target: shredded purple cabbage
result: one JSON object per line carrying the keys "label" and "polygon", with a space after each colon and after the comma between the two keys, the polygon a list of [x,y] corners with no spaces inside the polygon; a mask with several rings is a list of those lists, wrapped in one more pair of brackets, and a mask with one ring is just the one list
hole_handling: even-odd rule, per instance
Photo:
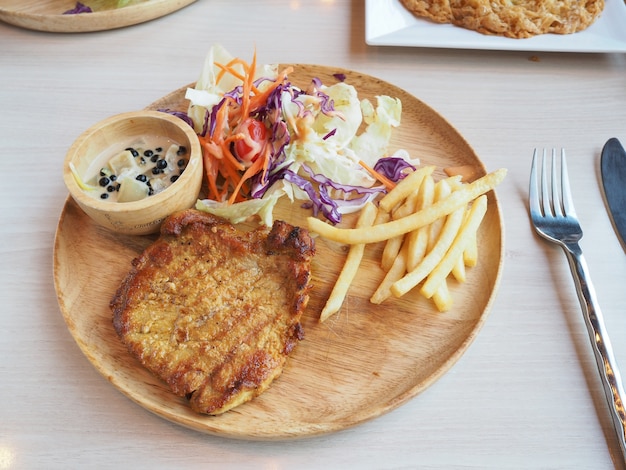
{"label": "shredded purple cabbage", "polygon": [[63,14],[75,14],[88,13],[92,13],[92,9],[89,7],[79,2],[76,2],[76,6],[73,9],[65,11]]}
{"label": "shredded purple cabbage", "polygon": [[264,180],[261,173],[255,175],[252,179],[252,184],[251,197],[257,199],[262,198],[272,185],[283,178],[285,173],[290,165],[285,166],[281,166],[274,164],[268,171]]}
{"label": "shredded purple cabbage", "polygon": [[[317,174],[304,164],[300,167],[306,172],[306,177],[298,174],[289,168],[290,165],[275,168],[268,176],[264,182],[259,181],[261,176],[257,175],[253,185],[252,198],[262,198],[267,191],[273,184],[282,179],[296,186],[307,194],[309,200],[301,206],[312,210],[315,217],[320,213],[333,224],[341,222],[343,212],[347,212],[347,208],[354,207],[359,207],[369,200],[373,199],[375,195],[387,191],[381,186],[369,188],[358,186],[340,184],[321,174]],[[332,198],[329,193],[332,189],[341,191],[346,194],[357,194],[360,196],[345,198]]]}
{"label": "shredded purple cabbage", "polygon": [[378,160],[374,166],[374,170],[386,177],[395,182],[405,178],[407,174],[404,170],[410,168],[415,171],[415,167],[402,158],[398,157],[383,157]]}
{"label": "shredded purple cabbage", "polygon": [[210,110],[212,111],[206,113],[205,118],[205,122],[203,128],[202,135],[203,137],[207,135],[212,136],[214,135],[216,123],[217,115],[219,109],[226,104],[226,98],[221,98],[223,99]]}
{"label": "shredded purple cabbage", "polygon": [[[286,180],[296,185],[307,193],[311,202],[315,216],[320,211],[331,223],[336,224],[340,222],[342,218],[340,208],[359,206],[370,200],[377,194],[386,191],[382,186],[368,188],[360,186],[340,184],[321,174],[314,173],[311,168],[303,163],[302,168],[308,176],[310,180],[298,175],[297,179],[290,176],[285,176]],[[355,193],[361,195],[360,197],[337,198],[333,199],[330,195],[330,189],[339,190],[346,194]],[[317,183],[317,193],[311,181]]]}
{"label": "shredded purple cabbage", "polygon": [[326,140],[334,135],[336,135],[335,134],[337,130],[338,129],[334,128],[324,136],[323,137],[323,138],[321,139]]}
{"label": "shredded purple cabbage", "polygon": [[332,75],[334,76],[333,77],[337,79],[338,81],[343,82],[346,80],[346,75],[343,73],[336,73]]}
{"label": "shredded purple cabbage", "polygon": [[313,173],[312,169],[305,164],[301,164],[301,168],[307,173],[310,178],[321,186],[326,186],[347,193],[355,192],[359,194],[373,194],[387,191],[384,187],[380,186],[376,187],[367,187],[352,185],[341,184],[334,181],[322,174]]}
{"label": "shredded purple cabbage", "polygon": [[323,186],[319,186],[317,192],[312,182],[290,170],[286,170],[284,173],[283,178],[287,181],[297,186],[304,191],[305,191],[311,202],[313,210],[313,214],[316,216],[320,212],[330,221],[335,224],[341,221],[341,214],[339,213],[337,203],[329,196],[327,187]]}
{"label": "shredded purple cabbage", "polygon": [[158,109],[157,111],[166,113],[172,115],[181,119],[184,121],[193,128],[194,124],[192,120],[188,115],[186,112],[167,109]]}

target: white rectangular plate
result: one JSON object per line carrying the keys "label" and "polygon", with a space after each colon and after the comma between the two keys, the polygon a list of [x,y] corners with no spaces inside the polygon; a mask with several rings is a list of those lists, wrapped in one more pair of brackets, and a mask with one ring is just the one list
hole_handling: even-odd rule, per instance
{"label": "white rectangular plate", "polygon": [[546,34],[526,39],[512,39],[503,37],[486,35],[448,24],[439,24],[416,17],[403,7],[399,0],[366,0],[366,43],[370,45],[465,49],[565,52],[626,52],[626,6],[623,0],[606,0],[605,8],[601,16],[587,29],[577,33],[566,35]]}

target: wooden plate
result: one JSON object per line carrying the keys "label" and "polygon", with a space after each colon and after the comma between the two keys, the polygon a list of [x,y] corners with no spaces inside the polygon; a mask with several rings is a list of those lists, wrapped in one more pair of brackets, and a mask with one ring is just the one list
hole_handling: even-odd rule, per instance
{"label": "wooden plate", "polygon": [[76,4],[76,0],[3,0],[0,6],[0,20],[27,29],[50,32],[73,33],[100,31],[124,27],[152,20],[169,14],[197,1],[195,0],[145,0],[140,3],[117,9],[105,10],[96,10],[96,5],[99,0],[84,0],[80,2],[88,6],[93,5],[94,12],[90,13],[63,15],[63,12],[73,9]]}
{"label": "wooden plate", "polygon": [[[338,431],[377,417],[403,404],[433,383],[455,363],[471,343],[485,320],[499,282],[503,253],[503,227],[498,201],[491,191],[487,213],[479,234],[480,260],[478,266],[468,269],[468,280],[465,284],[449,283],[455,303],[449,313],[438,313],[432,304],[415,292],[376,307],[368,301],[383,273],[378,265],[382,245],[369,245],[363,264],[341,311],[323,324],[318,323],[319,314],[343,263],[347,247],[318,238],[316,255],[312,268],[314,285],[309,306],[303,317],[305,337],[289,358],[283,373],[262,396],[220,416],[210,417],[193,413],[185,400],[172,394],[164,383],[156,379],[131,357],[114,332],[108,304],[132,261],[155,237],[118,236],[93,224],[71,199],[67,201],[58,225],[54,250],[54,278],[60,307],[71,333],[88,359],[118,389],[140,405],[166,419],[206,433],[245,439],[288,439]],[[384,94],[401,98],[403,105],[402,125],[394,134],[391,150],[405,148],[422,159],[422,163],[434,164],[441,168],[452,165],[472,165],[480,175],[486,173],[483,165],[463,138],[439,115],[419,100],[393,85],[363,74],[319,66],[296,65],[291,81],[303,87],[315,76],[327,84],[336,82],[333,73],[345,73],[347,82],[356,86],[361,98]],[[296,204],[282,203],[275,215],[291,223],[304,225],[307,212]],[[186,109],[184,87],[153,104],[150,108]]]}

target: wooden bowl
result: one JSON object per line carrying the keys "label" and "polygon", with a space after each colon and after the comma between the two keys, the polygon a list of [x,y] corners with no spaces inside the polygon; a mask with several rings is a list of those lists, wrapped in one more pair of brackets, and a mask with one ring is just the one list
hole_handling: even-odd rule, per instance
{"label": "wooden bowl", "polygon": [[[166,113],[155,111],[139,111],[125,113],[113,116],[89,128],[73,143],[66,155],[63,170],[64,181],[72,197],[83,211],[98,224],[118,233],[140,235],[157,232],[164,218],[175,211],[192,207],[198,198],[202,182],[202,154],[199,142],[194,130],[185,122],[179,118]],[[186,167],[178,179],[163,191],[140,200],[129,202],[117,202],[99,199],[87,194],[78,181],[71,169],[71,164],[82,178],[95,160],[108,151],[123,151],[126,144],[134,138],[149,137],[168,138],[189,150],[189,159]]]}

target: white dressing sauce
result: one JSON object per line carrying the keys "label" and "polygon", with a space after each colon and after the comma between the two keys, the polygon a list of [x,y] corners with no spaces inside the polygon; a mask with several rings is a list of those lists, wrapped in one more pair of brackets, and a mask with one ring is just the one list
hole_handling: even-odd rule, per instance
{"label": "white dressing sauce", "polygon": [[152,136],[135,138],[114,148],[107,149],[95,159],[82,179],[91,189],[86,191],[91,197],[112,202],[130,202],[140,200],[163,191],[179,178],[186,166],[189,158],[189,150],[170,139],[165,137]]}

